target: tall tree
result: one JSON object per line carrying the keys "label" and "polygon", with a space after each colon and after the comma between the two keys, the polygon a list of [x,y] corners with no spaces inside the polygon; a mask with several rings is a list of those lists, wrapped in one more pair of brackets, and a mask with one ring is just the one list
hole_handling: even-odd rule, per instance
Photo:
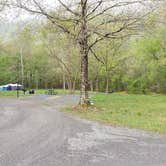
{"label": "tall tree", "polygon": [[[8,5],[11,5],[27,11],[33,14],[43,15],[62,32],[66,33],[77,42],[77,44],[80,50],[81,64],[81,82],[80,105],[89,105],[90,101],[88,93],[89,84],[88,79],[88,57],[90,52],[97,58],[93,48],[96,44],[107,38],[115,39],[116,38],[121,38],[133,33],[137,26],[139,26],[141,22],[141,19],[147,15],[149,11],[145,9],[145,5],[149,4],[149,1],[145,0],[130,0],[132,1],[124,0],[117,0],[119,1],[111,0],[96,0],[98,1],[91,0],[78,0],[68,1],[58,0],[50,6],[47,2],[39,0],[9,0]],[[139,8],[139,10],[136,9]]]}

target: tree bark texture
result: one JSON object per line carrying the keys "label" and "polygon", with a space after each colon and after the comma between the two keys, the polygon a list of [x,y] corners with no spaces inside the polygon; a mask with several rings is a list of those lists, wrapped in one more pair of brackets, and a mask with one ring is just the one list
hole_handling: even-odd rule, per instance
{"label": "tree bark texture", "polygon": [[88,80],[88,48],[89,50],[88,43],[87,25],[87,1],[85,0],[81,0],[81,10],[82,8],[81,17],[81,31],[79,41],[80,48],[81,64],[81,79],[80,96],[80,100],[79,104],[83,106],[84,105],[90,105],[90,103],[88,91],[89,87]]}

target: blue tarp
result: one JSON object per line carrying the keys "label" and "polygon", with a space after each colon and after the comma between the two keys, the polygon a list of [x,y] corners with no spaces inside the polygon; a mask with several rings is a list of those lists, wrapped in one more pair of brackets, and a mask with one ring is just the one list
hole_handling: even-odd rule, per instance
{"label": "blue tarp", "polygon": [[3,91],[3,87],[1,85],[0,87],[0,91]]}
{"label": "blue tarp", "polygon": [[7,91],[18,90],[16,89],[20,90],[24,87],[23,86],[19,84],[7,84],[9,85],[4,85],[0,86],[0,91]]}
{"label": "blue tarp", "polygon": [[3,91],[7,91],[8,90],[8,86],[0,86],[0,90]]}

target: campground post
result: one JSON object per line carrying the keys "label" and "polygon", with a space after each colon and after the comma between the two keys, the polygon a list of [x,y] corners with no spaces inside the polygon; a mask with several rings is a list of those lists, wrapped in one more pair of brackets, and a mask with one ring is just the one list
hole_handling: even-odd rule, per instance
{"label": "campground post", "polygon": [[19,87],[17,82],[17,98],[19,98]]}

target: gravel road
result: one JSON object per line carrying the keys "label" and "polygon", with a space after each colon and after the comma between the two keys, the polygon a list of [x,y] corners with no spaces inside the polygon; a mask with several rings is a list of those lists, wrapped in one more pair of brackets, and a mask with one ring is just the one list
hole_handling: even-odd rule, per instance
{"label": "gravel road", "polygon": [[0,101],[0,166],[166,166],[166,137],[161,135],[142,131],[140,130],[108,126],[73,117],[70,115],[59,112],[60,109],[67,106],[72,106],[78,102],[78,96],[60,96],[54,97],[38,96],[20,99],[13,99],[1,98]]}

